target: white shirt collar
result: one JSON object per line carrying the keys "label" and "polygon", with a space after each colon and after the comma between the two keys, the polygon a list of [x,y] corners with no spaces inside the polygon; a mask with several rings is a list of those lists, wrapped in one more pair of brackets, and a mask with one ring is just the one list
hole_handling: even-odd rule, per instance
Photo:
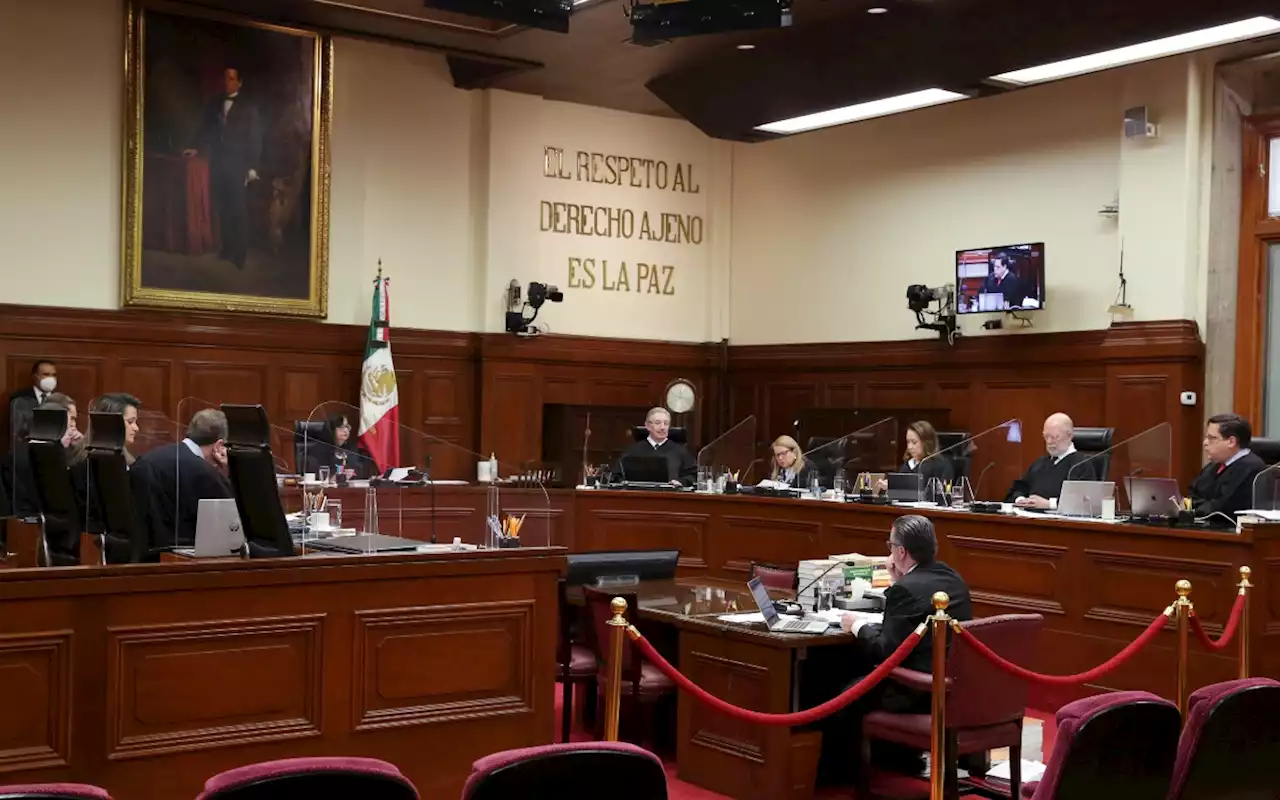
{"label": "white shirt collar", "polygon": [[1065,452],[1060,455],[1052,457],[1054,465],[1058,464],[1062,459],[1076,452],[1076,449],[1073,443],[1072,443]]}
{"label": "white shirt collar", "polygon": [[914,470],[920,462],[913,458],[908,458],[907,464],[910,469]]}
{"label": "white shirt collar", "polygon": [[1252,451],[1248,448],[1243,448],[1239,450],[1230,458],[1224,463],[1223,467],[1229,466]]}
{"label": "white shirt collar", "polygon": [[664,440],[663,442],[657,442],[650,436],[647,440],[649,444],[650,444],[652,448],[656,449],[668,440]]}
{"label": "white shirt collar", "polygon": [[188,438],[184,438],[182,443],[190,449],[195,455],[203,459],[204,457],[203,453],[199,445],[198,445],[192,440]]}

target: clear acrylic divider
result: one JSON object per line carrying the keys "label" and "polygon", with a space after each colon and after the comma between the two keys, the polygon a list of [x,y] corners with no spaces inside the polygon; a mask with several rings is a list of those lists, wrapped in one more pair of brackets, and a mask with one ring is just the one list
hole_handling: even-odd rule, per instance
{"label": "clear acrylic divider", "polygon": [[24,519],[31,519],[38,516],[39,510],[36,503],[26,442],[26,437],[30,430],[35,402],[34,397],[15,399],[9,403],[8,426],[3,467],[0,471],[0,486],[6,494],[4,510],[8,514]]}
{"label": "clear acrylic divider", "polygon": [[[1015,418],[1002,422],[965,439],[952,443],[925,457],[914,475],[919,485],[917,501],[960,507],[979,501],[1003,501],[1009,484],[1022,472],[1021,457],[1024,428],[1021,420]],[[935,459],[947,459],[950,464],[951,481],[925,477],[936,472],[926,464]],[[889,483],[909,483],[905,478],[890,476]],[[1008,481],[989,480],[993,471]],[[891,488],[890,495],[900,494],[905,499],[905,489],[900,493]]]}
{"label": "clear acrylic divider", "polygon": [[[399,458],[393,463],[382,463],[365,449],[359,438],[360,409],[338,400],[320,404],[309,423],[340,416],[351,424],[350,436],[341,448],[333,448],[328,439],[312,444],[308,433],[307,453],[320,452],[325,446],[345,457],[346,470],[333,469],[327,485],[341,484],[364,492],[358,508],[341,508],[343,533],[381,534],[420,540],[424,551],[434,547],[444,550],[548,545],[553,541],[550,502],[546,485],[560,479],[557,465],[501,459],[494,454],[476,452],[407,425],[398,425]],[[476,476],[475,484],[465,479],[440,476]]]}
{"label": "clear acrylic divider", "polygon": [[[1267,512],[1280,512],[1280,464],[1275,464],[1258,473],[1253,482],[1251,510]],[[1276,519],[1270,519],[1267,521],[1280,521]]]}
{"label": "clear acrylic divider", "polygon": [[[1181,493],[1176,481],[1172,476],[1172,427],[1168,422],[1163,422],[1125,439],[1100,452],[1094,453],[1071,468],[1067,477],[1067,481],[1102,481],[1115,483],[1114,502],[1117,512],[1167,516],[1177,510],[1165,506],[1176,506]],[[1156,498],[1156,508],[1148,511],[1153,493]],[[1109,517],[1108,509],[1104,507],[1102,516]]]}
{"label": "clear acrylic divider", "polygon": [[[843,500],[846,495],[857,492],[862,486],[877,482],[879,477],[897,467],[898,434],[898,420],[889,417],[843,435],[825,441],[809,439],[810,449],[802,454],[807,465],[816,467],[816,477],[823,491],[830,490],[834,498]],[[812,492],[813,486],[795,487]]]}
{"label": "clear acrylic divider", "polygon": [[747,480],[753,468],[766,460],[756,458],[756,417],[749,415],[720,436],[699,450],[696,457],[697,469],[696,491],[723,493],[727,484]]}

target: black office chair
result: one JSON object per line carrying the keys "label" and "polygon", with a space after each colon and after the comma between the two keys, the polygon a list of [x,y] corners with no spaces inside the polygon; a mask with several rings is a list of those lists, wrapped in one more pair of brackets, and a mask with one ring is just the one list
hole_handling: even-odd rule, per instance
{"label": "black office chair", "polygon": [[90,412],[90,429],[87,448],[89,491],[96,497],[103,529],[100,540],[106,563],[139,563],[156,560],[158,556],[150,551],[146,529],[135,505],[134,492],[124,455],[125,429],[122,413]]}
{"label": "black office chair", "polygon": [[296,554],[277,488],[275,466],[270,447],[270,427],[265,408],[260,405],[222,404],[221,409],[227,418],[228,432],[226,441],[228,470],[250,558],[292,556]]}
{"label": "black office chair", "polygon": [[[670,427],[668,433],[668,438],[675,443],[688,445],[686,428],[680,427]],[[646,427],[642,425],[640,426],[635,426],[632,431],[634,441],[639,442],[648,439],[649,433]]]}
{"label": "black office chair", "polygon": [[327,420],[295,420],[293,429],[294,461],[294,468],[297,474],[303,474],[306,470],[306,455],[308,450],[315,447],[317,443],[324,445],[330,444],[332,434],[329,428]]}
{"label": "black office chair", "polygon": [[37,556],[40,566],[70,566],[79,564],[79,539],[83,528],[61,439],[68,426],[67,410],[59,409],[33,409],[30,431],[27,438],[27,451],[33,476],[41,529],[41,538]]}
{"label": "black office chair", "polygon": [[1260,458],[1269,466],[1280,463],[1280,439],[1253,437],[1250,444],[1249,449]]}
{"label": "black office chair", "polygon": [[957,479],[962,477],[967,478],[971,476],[971,465],[970,446],[957,446],[971,437],[971,433],[967,431],[938,431],[937,435],[939,447],[939,451],[945,451],[941,457],[948,459],[953,465],[954,474]]}
{"label": "black office chair", "polygon": [[1111,453],[1107,452],[1112,446],[1115,428],[1083,427],[1074,428],[1073,443],[1076,450],[1088,456],[1099,456],[1094,460],[1097,465],[1098,480],[1108,480],[1111,457]]}

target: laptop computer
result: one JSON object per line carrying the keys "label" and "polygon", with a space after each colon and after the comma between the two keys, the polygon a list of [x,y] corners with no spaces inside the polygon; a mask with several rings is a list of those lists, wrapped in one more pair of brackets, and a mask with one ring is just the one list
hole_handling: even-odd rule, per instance
{"label": "laptop computer", "polygon": [[1057,515],[1069,517],[1100,518],[1102,514],[1102,503],[1104,499],[1113,498],[1115,493],[1115,483],[1110,481],[1064,481],[1057,506]]}
{"label": "laptop computer", "polygon": [[223,557],[241,554],[245,542],[245,538],[235,499],[215,499],[201,498],[198,504],[194,547],[190,553],[196,557]]}
{"label": "laptop computer", "polygon": [[1183,502],[1178,483],[1176,479],[1165,477],[1126,477],[1124,481],[1127,494],[1130,500],[1131,516],[1153,516],[1176,517],[1183,507]]}
{"label": "laptop computer", "polygon": [[313,540],[306,543],[312,549],[354,554],[393,552],[416,551],[427,543],[423,541],[379,534],[358,534],[347,536],[340,536]]}
{"label": "laptop computer", "polygon": [[827,631],[829,624],[825,620],[813,619],[794,618],[783,620],[773,603],[764,584],[757,578],[753,578],[748,583],[748,587],[762,614],[769,630],[773,632],[823,634]]}
{"label": "laptop computer", "polygon": [[890,500],[896,502],[919,502],[924,495],[925,484],[921,475],[914,473],[891,473],[886,476],[887,488],[887,495]]}
{"label": "laptop computer", "polygon": [[619,463],[623,481],[632,485],[666,483],[674,479],[671,463],[666,456],[654,454],[624,456]]}

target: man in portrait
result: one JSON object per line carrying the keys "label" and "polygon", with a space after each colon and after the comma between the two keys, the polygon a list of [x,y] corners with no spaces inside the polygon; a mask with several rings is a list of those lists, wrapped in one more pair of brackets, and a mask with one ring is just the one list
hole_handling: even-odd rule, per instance
{"label": "man in portrait", "polygon": [[252,99],[242,94],[243,80],[239,67],[227,66],[223,71],[224,92],[208,105],[202,117],[197,146],[183,152],[189,158],[203,153],[208,159],[210,167],[210,192],[212,204],[218,223],[220,247],[219,256],[243,270],[248,253],[249,239],[249,187],[259,176],[263,135],[259,111]]}

